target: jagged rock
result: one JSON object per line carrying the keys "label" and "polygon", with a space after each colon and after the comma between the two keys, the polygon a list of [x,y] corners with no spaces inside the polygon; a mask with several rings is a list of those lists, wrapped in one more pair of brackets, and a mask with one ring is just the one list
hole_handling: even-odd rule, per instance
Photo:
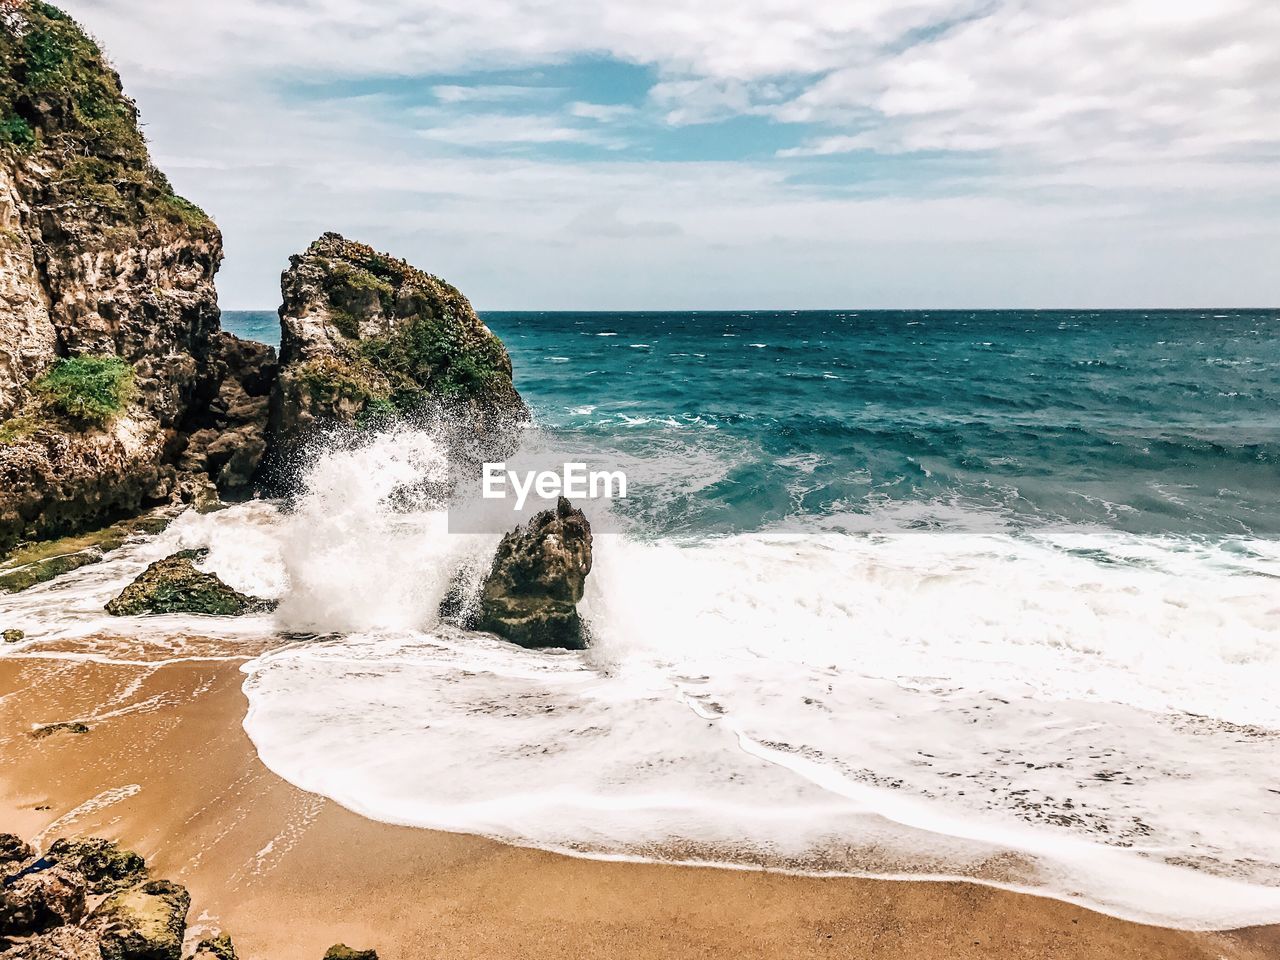
{"label": "jagged rock", "polygon": [[0,876],[6,875],[17,869],[21,864],[34,856],[34,852],[29,844],[14,834],[0,834]]}
{"label": "jagged rock", "polygon": [[[197,449],[190,454],[228,485],[239,484],[262,445],[264,388],[244,402],[255,376],[230,375],[238,349],[219,331],[220,319],[213,279],[223,255],[219,229],[201,210],[175,194],[165,176],[152,165],[135,108],[97,46],[72,19],[46,2],[7,0],[0,26],[0,115],[6,119],[0,134],[0,551],[22,538],[55,538],[166,501],[176,487],[189,432],[222,421],[238,438],[216,450]],[[69,359],[114,362],[129,384],[91,420],[42,391],[40,384]]]}
{"label": "jagged rock", "polygon": [[47,933],[16,944],[3,954],[5,960],[102,960],[98,939],[89,932],[74,926],[61,926]]}
{"label": "jagged rock", "polygon": [[304,441],[315,429],[329,425],[353,425],[368,417],[442,408],[460,437],[479,442],[497,441],[528,413],[513,385],[510,359],[500,340],[481,321],[466,298],[455,287],[404,262],[328,232],[294,258],[282,278],[280,374],[272,398],[271,434],[285,451]]}
{"label": "jagged rock", "polygon": [[166,500],[174,485],[176,471],[164,463],[164,439],[158,428],[123,418],[107,429],[81,432],[55,422],[42,423],[33,435],[18,443],[0,446],[0,550],[10,545],[21,536],[45,539],[106,522],[122,514],[135,514],[151,504]]}
{"label": "jagged rock", "polygon": [[89,732],[89,726],[77,720],[72,722],[63,722],[42,726],[32,731],[31,736],[36,739],[41,739],[59,733],[83,734]]}
{"label": "jagged rock", "polygon": [[497,634],[519,645],[532,648],[555,647],[583,649],[588,639],[577,610],[592,563],[592,535],[586,516],[561,496],[555,509],[538,513],[524,526],[503,536],[481,594],[476,628]]}
{"label": "jagged rock", "polygon": [[206,550],[185,550],[152,564],[116,598],[108,603],[104,609],[113,616],[133,616],[149,614],[191,613],[223,616],[234,616],[267,609],[271,606],[267,601],[241,594],[222,582],[216,575],[200,571],[193,562],[207,555]]}
{"label": "jagged rock", "polygon": [[84,876],[90,894],[106,894],[146,880],[147,870],[144,859],[132,850],[121,849],[115,841],[100,838],[68,839],[57,839],[50,847],[45,858]]}
{"label": "jagged rock", "polygon": [[86,929],[99,938],[102,960],[181,960],[183,939],[191,896],[184,887],[166,880],[154,880],[123,889],[111,895],[96,908],[85,922]]}
{"label": "jagged rock", "polygon": [[209,475],[223,493],[236,494],[250,486],[266,452],[271,390],[279,368],[274,348],[221,333],[214,339],[210,357],[210,382],[217,389],[207,402],[197,406],[198,413],[183,424],[187,439],[180,463],[184,472]]}
{"label": "jagged rock", "polygon": [[375,950],[356,950],[340,943],[331,946],[325,954],[322,960],[378,960],[378,956]]}
{"label": "jagged rock", "polygon": [[8,629],[3,631],[2,636],[4,642],[9,643],[16,643],[22,641],[25,637],[25,632],[17,629]]}
{"label": "jagged rock", "polygon": [[238,960],[234,946],[229,935],[224,933],[216,937],[203,939],[198,944],[191,960]]}
{"label": "jagged rock", "polygon": [[55,865],[19,873],[7,879],[0,893],[0,936],[12,937],[38,933],[63,925],[78,923],[85,912],[86,883],[84,878],[76,872]]}

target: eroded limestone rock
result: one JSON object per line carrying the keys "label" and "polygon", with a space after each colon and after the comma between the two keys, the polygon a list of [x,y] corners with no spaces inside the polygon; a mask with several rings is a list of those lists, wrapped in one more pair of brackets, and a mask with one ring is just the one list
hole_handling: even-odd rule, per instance
{"label": "eroded limestone rock", "polygon": [[344,944],[340,943],[332,946],[325,954],[323,960],[378,960],[378,956],[375,950],[358,950],[351,948]]}
{"label": "eroded limestone rock", "polygon": [[0,936],[9,937],[40,933],[63,925],[78,923],[84,914],[86,894],[86,882],[79,873],[57,866],[50,866],[25,873],[19,873],[16,880],[8,879],[0,893]]}
{"label": "eroded limestone rock", "polygon": [[102,960],[98,938],[82,928],[73,926],[60,926],[44,934],[16,944],[3,954],[6,960]]}
{"label": "eroded limestone rock", "polygon": [[85,877],[89,893],[96,895],[110,893],[146,879],[147,871],[144,859],[134,851],[121,848],[115,841],[99,838],[57,839],[50,847],[46,858]]}
{"label": "eroded limestone rock", "polygon": [[538,513],[524,526],[504,536],[497,550],[490,573],[481,594],[476,626],[525,647],[561,647],[573,649],[585,648],[588,638],[577,609],[592,562],[592,534],[586,517],[561,496],[555,509]]}
{"label": "eroded limestone rock", "polygon": [[513,385],[510,359],[501,342],[478,317],[468,300],[453,286],[400,260],[329,232],[295,258],[283,276],[281,370],[272,400],[272,434],[286,455],[319,429],[332,425],[348,426],[387,416],[443,410],[445,423],[455,427],[460,438],[483,442],[496,441],[527,417],[527,411]]}
{"label": "eroded limestone rock", "polygon": [[190,905],[190,894],[181,885],[165,880],[153,880],[117,891],[100,904],[86,920],[85,928],[99,939],[102,960],[181,960],[186,918]]}

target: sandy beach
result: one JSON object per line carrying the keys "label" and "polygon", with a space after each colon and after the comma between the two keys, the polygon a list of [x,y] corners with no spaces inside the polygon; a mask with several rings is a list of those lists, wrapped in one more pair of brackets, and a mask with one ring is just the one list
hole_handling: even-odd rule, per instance
{"label": "sandy beach", "polygon": [[[231,932],[243,958],[314,960],[334,941],[376,948],[384,958],[740,957],[1083,958],[1255,960],[1280,955],[1280,927],[1218,933],[1186,933],[1128,923],[1059,902],[967,884],[806,878],[755,872],[589,861],[507,846],[480,838],[375,823],[283,782],[260,763],[241,726],[246,707],[238,659],[190,659],[201,644],[186,637],[183,658],[167,662],[152,649],[101,662],[54,649],[0,661],[0,809],[2,828],[47,843],[64,834],[113,837],[144,854],[156,874],[187,884],[193,896],[190,937],[221,929]],[[72,720],[85,720],[91,731],[32,738],[33,726]]]}

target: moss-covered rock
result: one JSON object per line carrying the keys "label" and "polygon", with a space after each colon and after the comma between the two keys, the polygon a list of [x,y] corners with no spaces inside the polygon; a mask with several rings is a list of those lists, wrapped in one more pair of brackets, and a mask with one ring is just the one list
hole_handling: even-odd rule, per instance
{"label": "moss-covered rock", "polygon": [[144,859],[134,851],[121,848],[115,841],[99,838],[65,838],[54,841],[45,858],[85,876],[91,894],[107,894],[147,879],[147,869]]}
{"label": "moss-covered rock", "polygon": [[117,891],[100,904],[86,920],[85,927],[99,938],[102,960],[181,960],[186,918],[190,905],[190,895],[184,887],[166,880],[153,880]]}
{"label": "moss-covered rock", "polygon": [[200,571],[194,563],[206,555],[207,551],[187,550],[172,555],[151,565],[116,598],[108,603],[104,609],[113,616],[129,616],[182,613],[224,616],[235,616],[271,608],[269,602],[239,593],[212,574]]}
{"label": "moss-covered rock", "polygon": [[230,935],[223,933],[215,937],[203,939],[199,942],[191,960],[239,960]]}
{"label": "moss-covered rock", "polygon": [[324,955],[323,960],[378,960],[378,956],[375,950],[359,950],[351,948],[341,942],[330,947]]}
{"label": "moss-covered rock", "polygon": [[478,317],[468,301],[453,285],[366,245],[329,232],[311,245],[305,253],[294,257],[283,279],[281,372],[272,403],[272,433],[286,449],[301,442],[315,429],[330,425],[352,426],[391,416],[445,409],[448,422],[477,437],[494,436],[525,420],[528,412],[513,386],[510,358],[501,342]]}
{"label": "moss-covered rock", "polygon": [[102,551],[93,549],[58,555],[35,561],[4,573],[0,573],[0,591],[11,593],[19,592],[37,584],[51,580],[57,577],[85,566],[100,562],[103,558]]}
{"label": "moss-covered rock", "polygon": [[80,535],[23,545],[17,548],[0,562],[0,592],[14,593],[88,565],[100,562],[108,554],[136,537],[155,534],[164,530],[174,517],[172,511],[160,510]]}
{"label": "moss-covered rock", "polygon": [[0,637],[6,643],[16,643],[22,641],[26,636],[24,631],[17,629],[5,629]]}
{"label": "moss-covered rock", "polygon": [[35,390],[59,412],[76,420],[99,424],[106,423],[121,412],[134,393],[134,369],[128,362],[116,356],[81,356],[61,360],[34,383]]}
{"label": "moss-covered rock", "polygon": [[154,218],[210,230],[212,226],[206,214],[193,204],[176,196],[164,175],[152,166],[133,101],[124,95],[118,75],[109,67],[100,48],[71,17],[52,5],[38,0],[8,0],[0,37],[0,144],[16,151],[37,154],[58,151],[73,159],[64,162],[68,176],[56,187],[69,202],[111,211],[125,218]]}

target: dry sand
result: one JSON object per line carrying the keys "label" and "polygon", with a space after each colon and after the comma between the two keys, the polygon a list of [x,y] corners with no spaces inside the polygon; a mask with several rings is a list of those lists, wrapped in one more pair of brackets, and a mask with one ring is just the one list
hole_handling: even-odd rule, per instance
{"label": "dry sand", "polygon": [[[479,838],[374,823],[281,781],[261,764],[240,725],[246,708],[238,662],[222,660],[140,665],[40,658],[0,659],[0,828],[48,843],[62,834],[113,837],[144,854],[156,874],[184,883],[193,894],[192,930],[226,929],[246,960],[317,960],[334,941],[377,949],[384,960],[403,958],[787,958],[825,957],[960,960],[971,958],[1102,958],[1109,960],[1257,960],[1280,957],[1280,927],[1195,935],[1123,922],[1069,904],[967,884],[802,878],[753,872],[588,861],[506,846]],[[34,725],[85,719],[91,732],[31,738]]]}

